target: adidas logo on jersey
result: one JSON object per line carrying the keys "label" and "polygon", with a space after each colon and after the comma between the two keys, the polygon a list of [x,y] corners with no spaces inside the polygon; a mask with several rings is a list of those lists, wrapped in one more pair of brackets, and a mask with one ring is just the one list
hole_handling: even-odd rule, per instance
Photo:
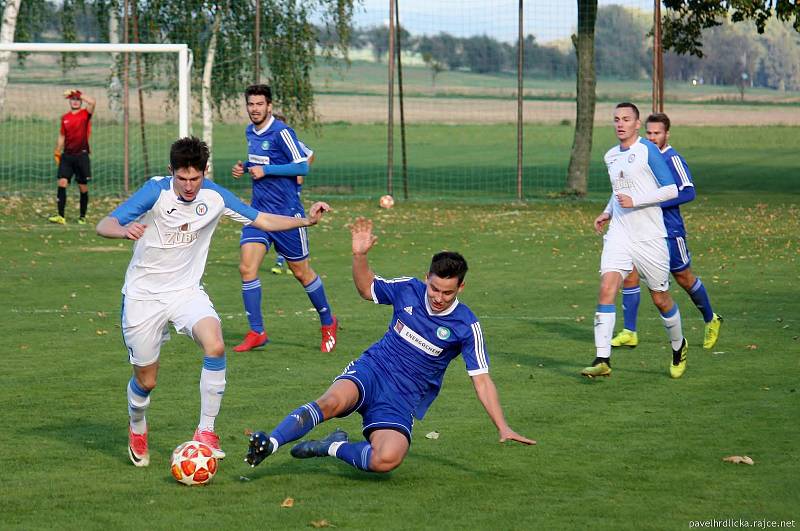
{"label": "adidas logo on jersey", "polygon": [[404,308],[404,310],[407,314],[412,315],[413,313],[413,308],[412,306],[408,306]]}

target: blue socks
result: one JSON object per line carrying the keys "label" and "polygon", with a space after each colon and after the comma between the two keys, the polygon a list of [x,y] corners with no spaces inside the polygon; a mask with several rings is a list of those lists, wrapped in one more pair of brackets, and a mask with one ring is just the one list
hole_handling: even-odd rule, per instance
{"label": "blue socks", "polygon": [[261,311],[261,283],[259,278],[242,282],[242,294],[244,306],[250,329],[258,333],[264,332],[263,317]]}
{"label": "blue socks", "polygon": [[632,288],[623,288],[622,293],[622,301],[624,321],[624,328],[631,331],[636,331],[637,327],[637,323],[638,309],[640,301],[640,287],[637,286]]}
{"label": "blue socks", "polygon": [[304,287],[310,300],[319,314],[321,325],[326,326],[333,324],[333,316],[328,303],[323,284],[319,276],[316,276],[314,280]]}
{"label": "blue socks", "polygon": [[[366,441],[355,443],[333,443],[331,450],[335,457],[356,468],[365,471],[370,471],[369,465],[372,452],[372,448],[370,442]],[[338,446],[333,446],[338,444]]]}
{"label": "blue socks", "polygon": [[695,305],[702,314],[705,322],[707,323],[713,320],[713,312],[710,301],[705,287],[698,276],[695,282],[689,291],[690,296]]}
{"label": "blue socks", "polygon": [[298,408],[288,415],[269,435],[276,443],[276,448],[289,442],[299,439],[309,432],[318,424],[324,421],[320,408],[315,402],[311,402]]}

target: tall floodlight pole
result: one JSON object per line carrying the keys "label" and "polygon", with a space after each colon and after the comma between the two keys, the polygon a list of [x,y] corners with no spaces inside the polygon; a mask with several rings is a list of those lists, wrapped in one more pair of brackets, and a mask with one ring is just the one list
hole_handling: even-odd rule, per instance
{"label": "tall floodlight pole", "polygon": [[394,75],[394,24],[395,26],[393,0],[389,0],[389,24],[388,33],[389,45],[387,61],[388,65],[388,113],[387,146],[387,193],[393,195],[393,137]]}
{"label": "tall floodlight pole", "polygon": [[400,119],[401,145],[402,171],[402,175],[403,195],[404,199],[408,200],[408,184],[407,161],[405,120],[404,107],[404,93],[402,69],[402,49],[401,28],[399,10],[399,0],[394,0],[395,17],[396,25],[396,45],[397,65]]}
{"label": "tall floodlight pole", "polygon": [[517,68],[518,72],[517,79],[517,160],[517,199],[522,200],[523,196],[522,192],[523,158],[523,69],[524,65],[523,14],[523,0],[519,0],[518,19],[518,47]]}
{"label": "tall floodlight pole", "polygon": [[653,84],[652,107],[654,113],[664,111],[664,82],[663,59],[662,36],[661,11],[661,4],[660,0],[654,0],[654,29],[653,33],[654,37],[653,46],[653,69],[652,80]]}

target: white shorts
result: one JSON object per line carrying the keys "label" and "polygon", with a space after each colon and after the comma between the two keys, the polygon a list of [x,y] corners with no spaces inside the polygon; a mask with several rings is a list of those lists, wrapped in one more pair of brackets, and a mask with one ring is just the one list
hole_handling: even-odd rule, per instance
{"label": "white shorts", "polygon": [[605,234],[600,269],[601,274],[617,271],[625,278],[632,270],[634,266],[651,291],[661,292],[669,290],[670,258],[666,238],[641,241],[632,241],[628,238],[621,235]]}
{"label": "white shorts", "polygon": [[153,300],[139,300],[123,297],[122,316],[122,326],[123,340],[128,351],[130,363],[137,366],[147,366],[158,361],[161,346],[170,339],[169,326],[171,321],[177,333],[192,336],[192,328],[197,322],[206,317],[213,317],[220,320],[207,294],[201,288],[197,287],[176,292],[163,299]]}

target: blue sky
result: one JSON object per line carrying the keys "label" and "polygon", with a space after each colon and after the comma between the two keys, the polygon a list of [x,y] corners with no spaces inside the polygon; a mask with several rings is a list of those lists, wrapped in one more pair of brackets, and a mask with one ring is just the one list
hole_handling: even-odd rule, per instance
{"label": "blue sky", "polygon": [[[400,18],[404,26],[413,34],[434,34],[443,31],[462,37],[479,34],[486,34],[500,40],[511,41],[516,39],[518,0],[399,0]],[[577,16],[576,0],[524,0],[524,33],[533,33],[540,43],[569,37],[574,32]],[[357,26],[373,26],[388,21],[390,0],[361,0],[360,7],[356,9],[355,22]],[[618,4],[652,13],[653,0],[599,0],[600,5]]]}

